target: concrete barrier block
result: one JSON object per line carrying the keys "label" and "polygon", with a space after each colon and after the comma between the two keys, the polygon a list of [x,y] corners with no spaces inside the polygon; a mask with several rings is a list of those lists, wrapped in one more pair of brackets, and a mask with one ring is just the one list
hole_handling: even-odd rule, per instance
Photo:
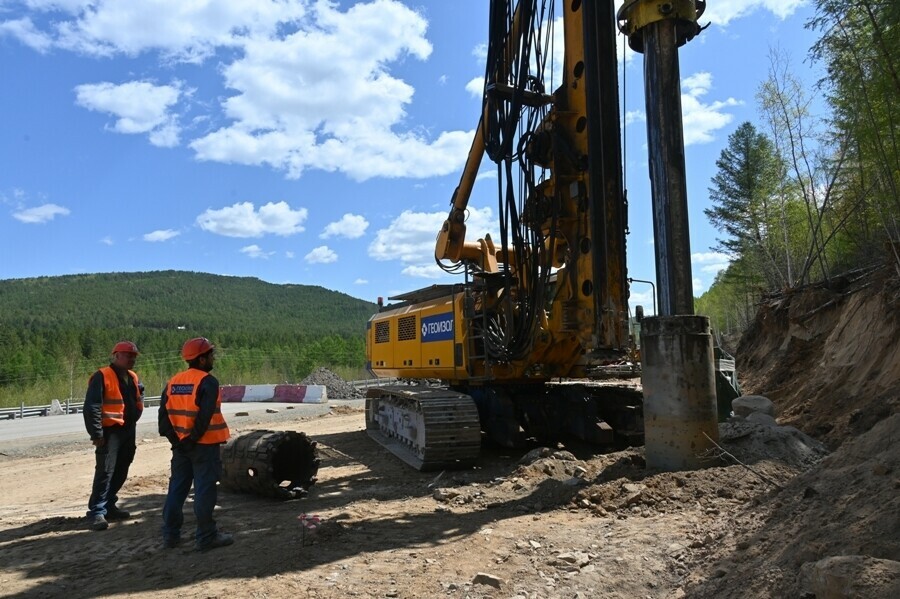
{"label": "concrete barrier block", "polygon": [[241,402],[245,391],[245,387],[241,385],[242,386],[221,386],[220,388],[222,403]]}
{"label": "concrete barrier block", "polygon": [[327,403],[327,388],[323,385],[244,385],[240,386],[221,386],[222,403],[242,402],[246,403],[263,402],[290,403]]}
{"label": "concrete barrier block", "polygon": [[275,391],[275,385],[246,385],[242,402],[264,402],[273,400]]}
{"label": "concrete barrier block", "polygon": [[327,388],[323,385],[278,385],[275,390],[274,401],[284,403],[327,403]]}

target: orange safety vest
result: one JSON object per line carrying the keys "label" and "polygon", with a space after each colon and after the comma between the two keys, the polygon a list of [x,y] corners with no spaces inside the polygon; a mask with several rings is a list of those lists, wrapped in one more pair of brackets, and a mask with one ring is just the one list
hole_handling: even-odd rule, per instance
{"label": "orange safety vest", "polygon": [[[192,368],[175,375],[169,382],[167,386],[167,411],[169,419],[179,439],[187,438],[193,429],[199,408],[196,402],[198,389],[202,380],[209,374],[204,371]],[[221,413],[221,388],[216,399],[216,407],[207,430],[197,442],[201,444],[213,444],[224,443],[230,436],[229,430]]]}
{"label": "orange safety vest", "polygon": [[[101,426],[105,427],[125,424],[124,413],[124,401],[120,386],[120,382],[117,373],[113,368],[108,366],[99,369],[103,376],[104,386],[101,409]],[[132,377],[136,394],[137,408],[139,414],[143,409],[143,404],[139,386],[139,379],[135,372],[128,370],[128,374]]]}

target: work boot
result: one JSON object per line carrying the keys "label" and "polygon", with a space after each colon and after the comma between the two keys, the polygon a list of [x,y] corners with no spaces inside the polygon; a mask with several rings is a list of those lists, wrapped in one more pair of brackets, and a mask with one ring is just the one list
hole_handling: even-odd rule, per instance
{"label": "work boot", "polygon": [[197,550],[200,552],[205,552],[213,549],[230,545],[234,542],[233,536],[230,534],[221,532],[217,532],[213,539],[201,545],[197,545]]}
{"label": "work boot", "polygon": [[90,528],[95,531],[105,531],[108,527],[108,523],[105,517],[100,514],[89,517]]}
{"label": "work boot", "polygon": [[108,521],[119,520],[128,520],[131,516],[130,512],[122,510],[114,506],[107,510],[106,516],[105,516]]}
{"label": "work boot", "polygon": [[163,538],[163,549],[173,549],[178,547],[181,543],[181,538]]}

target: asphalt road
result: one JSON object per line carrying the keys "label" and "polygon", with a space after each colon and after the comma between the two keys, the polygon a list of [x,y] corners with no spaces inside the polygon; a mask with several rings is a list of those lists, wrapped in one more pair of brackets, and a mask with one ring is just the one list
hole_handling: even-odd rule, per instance
{"label": "asphalt road", "polygon": [[[84,426],[83,413],[48,416],[38,416],[21,419],[0,421],[0,447],[14,445],[18,441],[36,441],[42,439],[49,441],[87,439]],[[239,417],[235,415],[240,412],[246,412],[250,418],[279,420],[285,417],[304,418],[318,416],[328,413],[332,407],[340,405],[354,407],[363,407],[365,399],[347,400],[330,400],[322,404],[256,402],[250,403],[222,403],[222,411],[228,423]],[[146,407],[136,430],[139,438],[157,436],[157,417],[158,407]],[[277,414],[270,414],[267,410],[278,410]]]}

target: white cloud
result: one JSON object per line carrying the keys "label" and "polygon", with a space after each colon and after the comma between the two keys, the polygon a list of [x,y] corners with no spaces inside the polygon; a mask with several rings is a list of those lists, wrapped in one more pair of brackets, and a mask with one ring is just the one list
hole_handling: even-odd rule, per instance
{"label": "white cloud", "polygon": [[632,310],[632,314],[634,314],[636,306],[643,306],[645,315],[655,315],[655,299],[653,296],[653,290],[648,286],[644,289],[638,291],[637,292],[633,286],[630,289],[630,293],[628,303]]}
{"label": "white cloud", "polygon": [[728,267],[730,259],[727,254],[716,252],[707,252],[705,253],[693,253],[691,256],[692,265],[698,266],[700,271],[706,273],[710,273],[714,275]]}
{"label": "white cloud", "polygon": [[292,251],[286,251],[285,253],[285,257],[289,259],[293,259],[295,257],[295,253]]}
{"label": "white cloud", "polygon": [[276,252],[264,252],[258,245],[254,244],[252,245],[246,246],[240,249],[240,252],[243,253],[249,257],[255,259],[267,259]]}
{"label": "white cloud", "polygon": [[336,253],[326,246],[320,246],[315,248],[304,257],[305,261],[311,264],[324,264],[336,262],[338,258]]}
{"label": "white cloud", "polygon": [[370,223],[362,216],[347,213],[338,221],[330,223],[326,226],[319,238],[340,237],[344,237],[352,239],[358,238],[364,235]]}
{"label": "white cloud", "polygon": [[181,94],[181,83],[158,86],[146,81],[132,81],[118,85],[107,82],[80,85],[75,88],[77,104],[90,110],[114,115],[117,119],[112,129],[118,133],[129,134],[149,133],[151,144],[162,147],[173,147],[178,145],[180,129],[175,115],[168,110],[177,103]]}
{"label": "white cloud", "polygon": [[369,283],[368,279],[359,278],[354,281],[355,286],[356,285],[365,285]]}
{"label": "white cloud", "polygon": [[368,251],[371,258],[381,261],[399,260],[405,263],[426,263],[434,254],[434,241],[436,235],[447,216],[446,212],[423,213],[410,211],[404,211],[387,228],[377,231],[375,238],[369,246]]}
{"label": "white cloud", "polygon": [[468,93],[475,98],[479,98],[483,97],[485,80],[484,77],[478,77],[471,80],[466,84],[465,88]]}
{"label": "white cloud", "polygon": [[698,296],[706,291],[706,287],[701,279],[694,277],[692,280],[693,295]]}
{"label": "white cloud", "polygon": [[76,15],[86,7],[90,3],[89,0],[25,0],[29,6],[42,11],[47,11],[56,10],[65,12],[72,15]]}
{"label": "white cloud", "polygon": [[[728,125],[734,117],[723,110],[727,108],[741,105],[743,102],[730,98],[705,104],[701,100],[702,96],[706,95],[712,87],[712,75],[707,72],[699,72],[683,79],[681,99],[682,105],[682,115],[685,146],[709,142],[715,139],[713,134]],[[625,126],[641,121],[646,121],[646,114],[643,110],[626,111],[625,120]]]}
{"label": "white cloud", "polygon": [[[214,56],[222,62],[219,69],[230,95],[223,100],[224,122],[218,114],[195,116],[196,123],[211,122],[210,129],[189,144],[199,160],[272,167],[295,179],[308,169],[341,172],[358,181],[380,176],[422,178],[458,173],[471,143],[472,130],[431,133],[403,128],[415,89],[396,75],[396,67],[409,59],[427,61],[432,51],[426,18],[398,0],[371,0],[354,4],[307,0],[229,0],[125,2],[117,0],[23,0],[0,17],[0,38],[11,37],[41,53],[58,48],[91,56],[136,56],[154,52],[166,63],[188,62],[198,64]],[[118,87],[150,83],[134,82],[116,86],[108,82],[81,87],[83,106],[115,115],[115,131],[147,134],[151,143],[163,147],[177,146],[182,132],[172,109],[186,93],[177,86],[155,86],[148,97]],[[724,0],[712,3],[706,17],[722,25],[757,10],[768,10],[782,18],[792,15],[804,0]],[[685,107],[709,128],[685,140],[690,144],[708,139],[709,131],[721,127],[723,104],[692,106]],[[555,39],[552,72],[561,73],[563,43]],[[487,49],[481,44],[472,50],[475,65],[482,65]],[[480,95],[481,83],[474,79],[467,88]],[[563,27],[558,23],[553,31],[561,37]]]}
{"label": "white cloud", "polygon": [[435,264],[433,263],[429,265],[411,265],[402,269],[401,273],[409,276],[418,278],[435,279],[443,277],[446,273]]}
{"label": "white cloud", "polygon": [[52,220],[57,216],[65,216],[70,214],[70,210],[64,207],[51,203],[32,208],[23,209],[13,212],[12,216],[16,219],[24,223],[33,224],[42,224]]}
{"label": "white cloud", "polygon": [[151,2],[122,2],[115,0],[28,0],[28,5],[37,12],[47,13],[49,31],[45,34],[56,47],[94,56],[111,56],[119,54],[134,56],[147,51],[159,51],[165,60],[198,63],[211,56],[218,47],[238,47],[245,38],[272,36],[280,25],[288,25],[306,16],[309,0],[256,0],[252,2],[229,0],[186,2],[179,0],[155,0]]}
{"label": "white cloud", "polygon": [[290,179],[300,177],[307,168],[344,173],[355,180],[365,180],[376,176],[421,178],[459,172],[474,132],[451,131],[429,136],[419,132],[401,130],[407,107],[412,101],[414,88],[391,74],[389,66],[408,57],[424,60],[431,54],[431,46],[425,36],[427,23],[420,15],[394,0],[378,0],[354,5],[345,12],[337,11],[331,3],[321,3],[286,35],[245,39],[241,57],[223,68],[226,86],[236,92],[222,103],[230,123],[190,143],[198,159],[252,165],[267,165],[285,172]]}
{"label": "white cloud", "polygon": [[488,49],[486,43],[482,43],[475,46],[472,50],[472,54],[475,58],[478,64],[484,64],[487,59],[487,53]]}
{"label": "white cloud", "polygon": [[216,210],[208,209],[196,218],[196,222],[204,230],[220,235],[239,238],[260,237],[269,234],[288,236],[305,231],[303,225],[309,213],[306,208],[294,210],[285,201],[275,203],[268,203],[255,210],[254,204],[250,202],[237,203],[231,206]]}
{"label": "white cloud", "polygon": [[180,232],[170,229],[158,230],[143,235],[143,240],[149,242],[163,242],[179,235]]}
{"label": "white cloud", "polygon": [[700,20],[702,24],[710,22],[716,25],[724,26],[741,17],[745,17],[758,10],[768,10],[783,20],[790,16],[801,6],[808,2],[804,0],[718,0],[708,4],[708,8]]}
{"label": "white cloud", "polygon": [[[230,122],[191,142],[198,159],[252,165],[269,165],[296,179],[307,169],[340,171],[359,181],[374,177],[425,177],[457,173],[465,158],[474,132],[451,131],[432,135],[401,129],[415,90],[391,74],[391,66],[409,57],[426,60],[432,49],[425,35],[429,23],[419,14],[395,0],[379,0],[356,4],[341,13],[336,4],[321,2],[308,10],[309,3],[296,0],[259,0],[249,8],[241,2],[189,3],[167,0],[143,3],[32,0],[29,6],[38,12],[53,13],[53,25],[38,46],[47,47],[46,35],[52,35],[56,46],[93,55],[137,54],[157,50],[167,59],[199,62],[219,48],[233,48],[238,58],[222,67],[225,85],[235,92],[221,104]],[[89,105],[118,115],[115,130],[148,133],[152,144],[163,146],[177,145],[180,131],[174,118],[162,119],[168,104],[151,119],[138,120],[123,112]],[[482,57],[486,49],[482,45],[473,52]],[[41,34],[30,21],[32,34]]]}
{"label": "white cloud", "polygon": [[682,80],[682,92],[681,96],[685,147],[697,143],[706,143],[714,140],[713,133],[723,128],[733,120],[733,115],[725,113],[723,109],[740,105],[740,102],[732,98],[722,101],[715,101],[708,104],[703,104],[700,98],[708,93],[712,85],[712,75],[707,72],[699,72]]}
{"label": "white cloud", "polygon": [[[368,249],[369,257],[379,261],[398,260],[406,265],[402,272],[411,276],[433,278],[436,273],[443,273],[434,262],[435,238],[447,216],[447,211],[430,213],[403,211],[387,228],[379,230]],[[480,209],[470,207],[468,211],[467,226],[467,240],[474,241],[490,233],[495,239],[499,239],[494,231],[496,227],[491,208],[487,207]]]}
{"label": "white cloud", "polygon": [[17,39],[22,43],[40,53],[45,53],[49,51],[53,44],[52,38],[37,29],[30,18],[18,19],[0,22],[0,37],[9,36]]}
{"label": "white cloud", "polygon": [[634,110],[630,111],[627,111],[625,115],[625,127],[635,122],[646,121],[646,115],[644,111],[638,110]]}
{"label": "white cloud", "polygon": [[476,182],[479,182],[483,180],[497,180],[497,172],[496,168],[490,168],[487,170],[479,172],[476,176]]}
{"label": "white cloud", "polygon": [[108,236],[107,236],[100,239],[100,243],[102,243],[108,246],[110,246],[114,245],[114,242],[112,238]]}

